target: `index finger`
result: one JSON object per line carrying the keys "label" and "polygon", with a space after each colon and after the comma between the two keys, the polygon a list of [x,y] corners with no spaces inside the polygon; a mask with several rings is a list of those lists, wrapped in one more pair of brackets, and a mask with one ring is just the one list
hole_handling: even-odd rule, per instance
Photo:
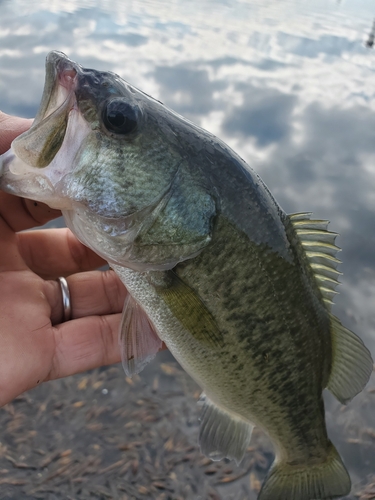
{"label": "index finger", "polygon": [[[61,215],[59,211],[51,209],[44,204],[23,199],[4,193],[0,193],[0,214],[11,228],[16,231],[42,225],[46,222]],[[16,137],[30,128],[33,120],[11,116],[0,111],[0,154],[5,153],[10,147],[12,142]]]}
{"label": "index finger", "polygon": [[34,227],[41,226],[50,220],[54,219],[61,216],[61,211],[53,209],[42,203],[27,199],[22,198],[0,191],[0,215],[12,230],[16,232]]}
{"label": "index finger", "polygon": [[33,121],[32,119],[28,119],[11,116],[4,113],[0,111],[0,154],[5,153],[10,147],[12,141],[19,135],[29,129]]}

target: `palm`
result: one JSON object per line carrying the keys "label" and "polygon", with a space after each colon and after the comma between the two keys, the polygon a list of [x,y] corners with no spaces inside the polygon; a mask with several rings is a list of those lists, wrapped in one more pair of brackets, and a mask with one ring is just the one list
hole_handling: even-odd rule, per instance
{"label": "palm", "polygon": [[[91,271],[103,264],[102,260],[78,242],[68,229],[56,229],[28,232],[17,232],[45,222],[59,214],[42,205],[37,205],[0,192],[0,339],[1,343],[0,360],[0,405],[5,404],[19,394],[43,381],[64,376],[105,364],[118,362],[120,357],[117,341],[117,333],[122,305],[126,293],[120,281],[112,271],[105,272]],[[67,276],[72,300],[72,320],[61,324],[63,311],[60,287],[56,280],[57,276]]]}

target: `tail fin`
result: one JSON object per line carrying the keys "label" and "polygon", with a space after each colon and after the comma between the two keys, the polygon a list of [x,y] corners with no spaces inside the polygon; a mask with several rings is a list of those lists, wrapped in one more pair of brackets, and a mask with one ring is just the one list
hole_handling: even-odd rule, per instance
{"label": "tail fin", "polygon": [[346,469],[335,447],[331,443],[326,461],[320,464],[316,464],[311,466],[301,465],[294,466],[283,463],[275,463],[265,480],[263,486],[259,495],[258,500],[326,500],[344,496],[350,492],[351,486],[350,478]]}

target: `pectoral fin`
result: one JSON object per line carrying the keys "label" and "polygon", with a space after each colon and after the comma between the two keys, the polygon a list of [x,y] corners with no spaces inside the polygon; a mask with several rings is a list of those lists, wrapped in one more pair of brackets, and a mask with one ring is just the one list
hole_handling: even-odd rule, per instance
{"label": "pectoral fin", "polygon": [[327,387],[341,403],[346,404],[360,392],[361,392],[367,383],[373,370],[373,361],[370,353],[359,337],[349,330],[345,328],[335,316],[331,315],[332,348],[333,357],[330,378]]}
{"label": "pectoral fin", "polygon": [[163,280],[158,283],[154,281],[153,283],[158,293],[163,299],[173,314],[195,339],[210,347],[217,347],[223,345],[223,336],[218,327],[214,318],[195,291],[187,285],[172,271],[162,272]]}
{"label": "pectoral fin", "polygon": [[162,342],[157,335],[154,327],[146,314],[142,308],[130,294],[128,294],[124,304],[122,319],[120,329],[119,341],[121,348],[122,363],[126,375],[130,377],[140,372],[155,356],[162,346]]}

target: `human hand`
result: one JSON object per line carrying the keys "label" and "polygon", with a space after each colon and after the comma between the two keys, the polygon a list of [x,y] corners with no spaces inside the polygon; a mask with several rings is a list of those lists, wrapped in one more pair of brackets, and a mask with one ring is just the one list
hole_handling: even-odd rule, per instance
{"label": "human hand", "polygon": [[[118,331],[122,307],[127,292],[113,271],[93,271],[106,262],[78,241],[68,229],[54,229],[19,232],[42,224],[60,215],[59,211],[51,209],[45,205],[0,192],[0,407],[20,394],[44,381],[66,376],[107,364],[119,362]],[[9,116],[0,112],[0,155],[6,151],[15,137],[30,127],[32,121]],[[72,320],[62,323],[64,313],[60,286],[55,278],[66,275],[70,292],[72,308]]]}

